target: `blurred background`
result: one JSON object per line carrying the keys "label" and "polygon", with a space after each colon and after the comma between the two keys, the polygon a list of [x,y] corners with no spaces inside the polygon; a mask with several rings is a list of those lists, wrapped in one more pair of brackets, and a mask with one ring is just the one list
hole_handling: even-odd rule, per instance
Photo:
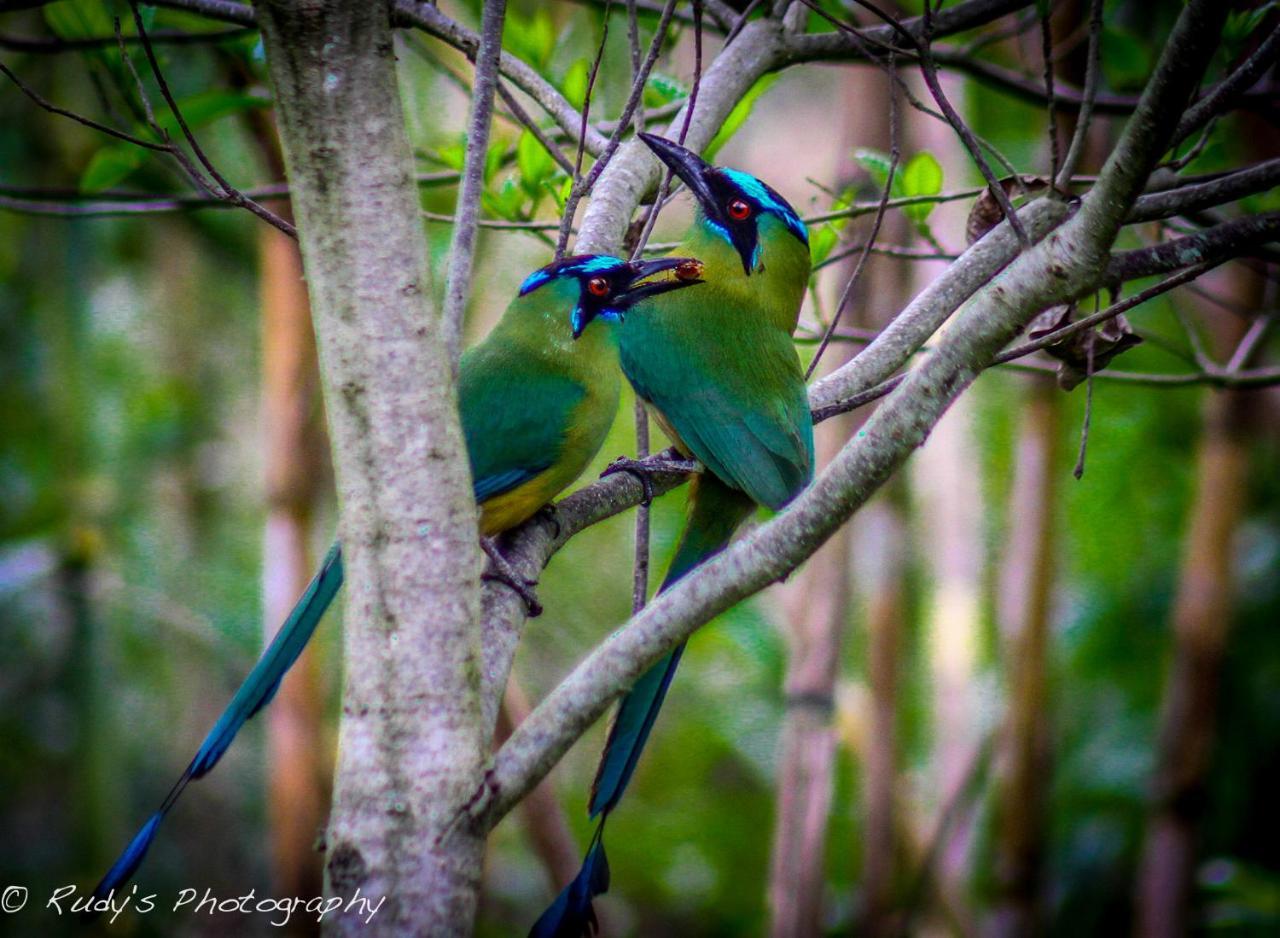
{"label": "blurred background", "polygon": [[[1082,477],[1074,478],[1089,388],[1063,392],[1048,365],[986,372],[893,482],[803,569],[697,634],[626,802],[610,823],[614,889],[601,907],[608,935],[763,935],[784,920],[817,934],[1017,934],[1113,934],[1131,931],[1140,876],[1191,863],[1194,928],[1232,934],[1280,934],[1280,398],[1275,390],[1222,392],[1098,376]],[[0,850],[0,883],[29,886],[33,908],[0,919],[0,934],[72,933],[79,923],[33,911],[59,885],[91,887],[179,774],[334,536],[335,506],[305,294],[294,243],[247,213],[213,209],[158,212],[147,200],[188,188],[163,160],[45,112],[9,83],[0,83]],[[174,811],[137,878],[143,893],[209,887],[218,897],[316,895],[341,681],[341,615],[334,611],[275,704]],[[731,119],[714,159],[761,175],[806,215],[879,196],[890,146],[890,81],[875,67],[803,66],[761,83]],[[266,187],[283,179],[257,35],[163,8],[147,12],[152,30],[226,33],[201,46],[156,45],[166,76],[212,161],[241,188]],[[515,720],[630,613],[633,518],[629,513],[587,530],[554,558],[539,587],[546,614],[528,624],[506,708]],[[599,725],[572,750],[529,810],[512,813],[491,839],[479,925],[481,935],[522,934],[574,868],[588,832],[585,800],[604,732]],[[563,178],[536,141],[499,115],[483,214],[508,226],[482,230],[467,329],[472,342],[488,330],[528,271],[549,261],[556,219]],[[122,127],[132,125],[137,92],[114,42],[81,51],[53,45],[112,34],[111,3],[64,1],[0,16],[0,59],[49,101]],[[438,294],[442,287],[472,68],[458,52],[408,32],[396,49]],[[1116,360],[1125,373],[1176,374],[1199,352],[1222,360],[1260,314],[1275,317],[1277,285],[1235,263],[1128,314],[1144,343]],[[821,372],[845,361],[963,248],[972,194],[910,213],[892,212]],[[505,43],[580,104],[604,17],[595,4],[511,2]],[[971,125],[1027,174],[1049,171],[1045,109],[949,73],[945,88]],[[1140,91],[1179,3],[1107,3],[1103,89],[1119,96]],[[895,121],[913,195],[969,191],[981,180],[949,128],[898,102]],[[812,226],[817,272],[797,342],[807,362],[857,258],[838,256],[868,233],[866,217]],[[1200,174],[1277,155],[1275,134],[1240,117],[1218,126],[1191,167]],[[159,911],[119,918],[115,934],[274,934],[267,920]],[[683,22],[645,92],[652,125],[690,93],[693,31]],[[1035,15],[971,36],[991,63],[1037,75],[1040,39]],[[592,110],[603,118],[620,112],[630,83],[625,15],[615,7]],[[1053,16],[1061,80],[1081,83],[1085,4],[1061,3]],[[682,490],[654,503],[654,566],[663,569],[682,521]],[[588,480],[636,442],[628,396]],[[1105,115],[1096,120],[1081,172],[1096,172],[1123,122]],[[819,449],[827,459],[866,417],[861,410],[822,425]],[[684,196],[664,211],[653,240],[676,240],[691,214]],[[147,207],[105,215],[67,210],[85,195]],[[453,3],[447,12],[476,27],[479,4]],[[1150,225],[1127,234],[1129,247],[1157,234]],[[1219,71],[1239,53],[1224,42]],[[657,17],[641,15],[646,43]]]}

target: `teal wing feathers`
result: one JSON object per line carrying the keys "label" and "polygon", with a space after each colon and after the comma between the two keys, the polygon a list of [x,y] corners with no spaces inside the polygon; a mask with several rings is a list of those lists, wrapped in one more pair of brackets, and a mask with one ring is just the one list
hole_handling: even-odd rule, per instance
{"label": "teal wing feathers", "polygon": [[758,341],[735,341],[727,354],[697,360],[681,352],[689,347],[687,343],[665,342],[663,354],[653,354],[651,344],[644,355],[628,356],[628,341],[622,347],[624,370],[638,393],[658,409],[698,460],[723,481],[747,494],[756,502],[777,509],[794,497],[812,477],[813,433],[802,377],[790,338],[780,334],[761,336]]}
{"label": "teal wing feathers", "polygon": [[459,388],[461,420],[471,465],[477,502],[483,502],[514,488],[554,465],[561,456],[574,410],[587,393],[582,384],[540,362],[481,345],[464,355]]}

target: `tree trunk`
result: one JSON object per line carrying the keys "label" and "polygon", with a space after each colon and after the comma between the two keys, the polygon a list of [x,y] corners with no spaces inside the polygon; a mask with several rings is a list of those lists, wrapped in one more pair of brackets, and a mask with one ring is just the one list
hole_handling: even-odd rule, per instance
{"label": "tree trunk", "polygon": [[349,900],[356,894],[384,905],[373,916],[345,913],[325,920],[334,933],[459,935],[470,933],[480,876],[482,841],[468,825],[452,823],[478,786],[489,741],[483,731],[479,698],[479,559],[476,517],[450,366],[441,340],[440,313],[431,298],[412,162],[397,88],[389,3],[317,2],[294,4],[277,0],[258,7],[315,320],[340,502],[340,529],[347,574],[344,697],[334,801],[327,839],[327,892]]}
{"label": "tree trunk", "polygon": [[997,784],[995,860],[997,899],[988,930],[991,935],[1009,938],[1039,934],[1040,894],[1046,819],[1044,815],[1049,749],[1046,697],[1047,646],[1054,571],[1056,481],[1065,468],[1059,461],[1060,392],[1053,377],[1032,376],[1026,383],[1026,403],[1021,417],[998,613],[1003,641],[1003,659],[1007,685],[1006,705]]}
{"label": "tree trunk", "polygon": [[1196,855],[1197,831],[1204,807],[1214,741],[1218,690],[1232,610],[1232,575],[1234,538],[1242,515],[1247,484],[1248,456],[1246,425],[1249,391],[1214,392],[1207,401],[1204,428],[1199,447],[1196,489],[1184,551],[1180,583],[1173,607],[1174,653],[1164,699],[1153,788],[1153,812],[1148,825],[1138,877],[1136,933],[1146,938],[1184,935],[1190,930],[1189,909]]}

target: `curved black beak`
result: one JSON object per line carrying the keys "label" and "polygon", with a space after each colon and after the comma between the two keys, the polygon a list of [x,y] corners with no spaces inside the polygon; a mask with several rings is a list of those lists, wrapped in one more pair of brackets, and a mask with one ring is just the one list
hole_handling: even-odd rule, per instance
{"label": "curved black beak", "polygon": [[688,186],[705,212],[712,217],[718,217],[718,201],[707,180],[716,170],[696,153],[676,143],[650,133],[642,132],[637,135],[654,153],[664,163]]}
{"label": "curved black beak", "polygon": [[[626,289],[620,293],[613,305],[620,309],[626,309],[645,299],[667,292],[704,282],[698,276],[701,272],[701,264],[696,259],[684,257],[666,257],[652,260],[630,262],[634,274]],[[685,268],[689,273],[684,275],[645,283],[645,279],[653,275],[678,268]]]}
{"label": "curved black beak", "polygon": [[[585,308],[581,303],[575,308],[571,317],[572,336],[576,341],[590,322],[603,312],[610,311],[619,315],[641,301],[664,293],[701,283],[701,263],[695,259],[686,257],[666,257],[652,260],[630,262],[626,265],[627,279],[603,308]],[[684,267],[679,275],[645,283],[650,276]]]}

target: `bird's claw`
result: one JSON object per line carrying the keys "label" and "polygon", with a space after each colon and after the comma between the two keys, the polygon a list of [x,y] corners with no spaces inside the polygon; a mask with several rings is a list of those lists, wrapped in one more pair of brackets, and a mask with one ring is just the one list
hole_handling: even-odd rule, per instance
{"label": "bird's claw", "polygon": [[512,589],[526,604],[527,614],[531,619],[542,615],[543,609],[534,590],[537,585],[538,580],[530,580],[520,576],[501,553],[491,538],[481,538],[482,548],[492,564],[493,569],[482,574],[482,580],[501,582]]}
{"label": "bird's claw", "polygon": [[625,472],[637,480],[642,486],[642,500],[641,504],[647,507],[652,503],[654,496],[654,491],[649,467],[642,461],[624,456],[620,456],[608,465],[601,474],[601,479],[620,472]]}
{"label": "bird's claw", "polygon": [[693,460],[679,458],[667,455],[676,451],[670,450],[665,453],[650,457],[645,460],[639,460],[624,456],[620,456],[607,466],[601,474],[601,478],[624,471],[638,480],[643,490],[642,504],[648,506],[654,498],[652,475],[669,473],[686,474],[698,470],[698,463]]}
{"label": "bird's claw", "polygon": [[548,522],[554,526],[553,538],[559,538],[561,534],[562,528],[560,523],[556,506],[552,503],[548,503],[541,508],[536,512],[534,517]]}

